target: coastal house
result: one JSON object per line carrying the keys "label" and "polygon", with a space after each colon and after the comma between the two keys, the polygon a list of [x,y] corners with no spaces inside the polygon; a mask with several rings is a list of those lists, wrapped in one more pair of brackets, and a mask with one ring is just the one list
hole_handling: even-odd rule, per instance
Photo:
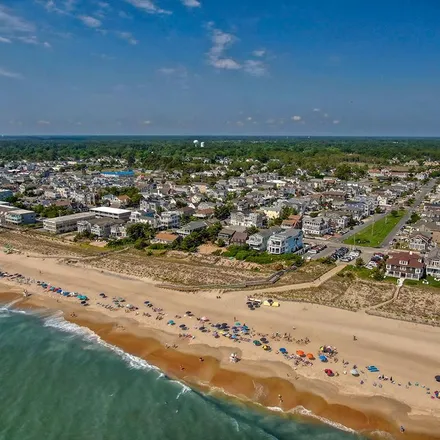
{"label": "coastal house", "polygon": [[421,252],[426,252],[431,248],[432,244],[432,239],[431,235],[427,233],[418,232],[410,236],[409,241],[409,249],[414,250]]}
{"label": "coastal house", "polygon": [[200,231],[206,228],[207,227],[207,223],[203,221],[192,221],[185,225],[184,225],[175,232],[180,236],[185,237],[189,235],[194,232]]}
{"label": "coastal house", "polygon": [[156,236],[151,241],[151,243],[156,244],[164,244],[169,245],[174,243],[179,237],[178,235],[166,232],[160,232],[156,234]]}
{"label": "coastal house", "polygon": [[236,233],[236,230],[228,228],[224,228],[219,232],[218,237],[219,240],[223,240],[227,246],[232,243],[231,242],[233,237]]}
{"label": "coastal house", "polygon": [[386,263],[386,276],[389,276],[399,278],[420,280],[423,276],[425,271],[425,265],[422,256],[419,254],[411,252],[399,252],[395,253],[391,253]]}
{"label": "coastal house", "polygon": [[282,228],[278,227],[272,227],[272,228],[261,230],[257,233],[252,235],[248,238],[247,243],[251,249],[259,251],[265,251],[267,248],[267,244],[270,237],[271,236],[282,231]]}
{"label": "coastal house", "polygon": [[274,234],[269,237],[267,245],[267,249],[269,253],[277,255],[295,252],[303,248],[303,231],[296,229],[288,229],[281,232]]}
{"label": "coastal house", "polygon": [[127,228],[126,224],[121,224],[115,223],[111,225],[110,230],[110,237],[115,239],[119,239],[126,238],[127,236]]}
{"label": "coastal house", "polygon": [[302,228],[304,235],[317,236],[323,236],[331,232],[331,227],[329,221],[325,218],[321,216],[314,217],[308,216],[304,216],[303,220],[303,224]]}
{"label": "coastal house", "polygon": [[426,267],[426,274],[435,277],[440,277],[440,248],[434,248],[434,249],[430,251],[426,257],[425,261]]}
{"label": "coastal house", "polygon": [[288,219],[283,220],[281,226],[284,229],[292,229],[290,228],[297,229],[302,229],[302,222],[303,216],[300,214],[296,215],[292,215],[288,217]]}
{"label": "coastal house", "polygon": [[178,212],[176,211],[165,211],[160,214],[159,221],[159,227],[163,229],[169,229],[178,228],[180,225],[180,217]]}
{"label": "coastal house", "polygon": [[242,246],[246,245],[247,239],[248,239],[248,235],[247,232],[241,232],[237,231],[233,236],[230,242],[231,244],[236,245]]}
{"label": "coastal house", "polygon": [[34,224],[36,221],[36,214],[34,211],[23,209],[14,209],[6,213],[5,217],[6,223],[17,225]]}
{"label": "coastal house", "polygon": [[233,226],[241,226],[247,228],[253,226],[259,228],[263,227],[263,222],[264,218],[262,213],[256,212],[236,211],[238,212],[232,212],[230,218],[230,224]]}

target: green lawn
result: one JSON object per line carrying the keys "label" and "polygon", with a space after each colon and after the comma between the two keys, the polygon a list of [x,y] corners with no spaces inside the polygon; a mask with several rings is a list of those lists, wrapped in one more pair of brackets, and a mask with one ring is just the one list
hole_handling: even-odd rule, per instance
{"label": "green lawn", "polygon": [[345,244],[352,245],[370,247],[379,247],[384,240],[405,214],[405,211],[399,211],[397,217],[390,214],[383,218],[369,225],[354,235],[343,241]]}

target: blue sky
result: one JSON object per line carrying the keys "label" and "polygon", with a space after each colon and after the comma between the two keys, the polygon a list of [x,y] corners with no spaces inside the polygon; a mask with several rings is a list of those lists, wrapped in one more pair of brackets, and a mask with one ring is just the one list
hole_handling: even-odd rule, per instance
{"label": "blue sky", "polygon": [[391,0],[381,1],[313,0],[308,2],[293,0],[0,0],[0,134],[192,134],[359,135],[439,136],[440,130],[440,0]]}

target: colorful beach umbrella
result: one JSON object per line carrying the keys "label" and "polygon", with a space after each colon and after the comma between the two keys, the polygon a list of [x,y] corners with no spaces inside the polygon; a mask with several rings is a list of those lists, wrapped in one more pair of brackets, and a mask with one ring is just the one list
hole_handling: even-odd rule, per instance
{"label": "colorful beach umbrella", "polygon": [[305,356],[305,352],[301,350],[297,350],[296,353],[297,355],[302,357]]}
{"label": "colorful beach umbrella", "polygon": [[307,353],[307,355],[306,355],[309,360],[311,360],[315,359],[314,355],[311,353]]}

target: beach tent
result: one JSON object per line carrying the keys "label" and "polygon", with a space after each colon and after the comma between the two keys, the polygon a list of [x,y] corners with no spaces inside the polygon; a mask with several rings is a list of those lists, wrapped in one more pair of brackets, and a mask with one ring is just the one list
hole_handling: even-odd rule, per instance
{"label": "beach tent", "polygon": [[208,321],[210,320],[206,317],[204,315],[201,319],[201,321]]}
{"label": "beach tent", "polygon": [[350,372],[352,375],[357,377],[358,375],[359,377],[359,373],[357,369],[352,369]]}
{"label": "beach tent", "polygon": [[264,306],[271,306],[271,302],[270,304],[269,301],[265,300],[263,303]]}
{"label": "beach tent", "polygon": [[279,307],[280,305],[278,302],[274,302],[270,305],[273,307]]}

